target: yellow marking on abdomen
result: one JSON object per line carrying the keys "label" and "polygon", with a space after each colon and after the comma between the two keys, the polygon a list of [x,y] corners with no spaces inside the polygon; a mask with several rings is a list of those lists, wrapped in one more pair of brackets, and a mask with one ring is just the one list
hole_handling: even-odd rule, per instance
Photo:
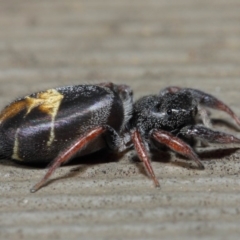
{"label": "yellow marking on abdomen", "polygon": [[2,112],[0,116],[0,122],[2,122],[8,119],[13,117],[19,113],[20,111],[27,107],[26,105],[26,101],[24,100],[21,100],[17,101],[11,104],[5,108]]}
{"label": "yellow marking on abdomen", "polygon": [[[23,99],[17,100],[19,101],[14,102],[5,108],[0,115],[0,123],[9,119],[10,119],[16,115],[23,110],[26,109],[27,111],[25,115],[26,117],[34,108],[39,107],[39,110],[51,116],[51,128],[49,138],[47,143],[47,147],[51,145],[55,137],[54,128],[54,122],[59,109],[59,107],[64,96],[54,89],[50,89],[46,91],[38,93],[36,98],[27,96]],[[13,150],[12,158],[18,160],[23,161],[23,159],[19,157],[19,143],[18,134],[20,130],[20,128],[18,128],[15,134]]]}
{"label": "yellow marking on abdomen", "polygon": [[23,159],[19,157],[19,143],[18,138],[19,128],[18,128],[15,134],[14,143],[13,150],[12,159],[23,161]]}
{"label": "yellow marking on abdomen", "polygon": [[26,97],[26,101],[28,102],[28,110],[26,114],[26,115],[30,113],[33,108],[38,107],[40,111],[41,111],[51,116],[51,129],[49,139],[47,143],[48,146],[50,146],[53,141],[55,137],[54,128],[54,124],[55,118],[59,109],[59,107],[64,96],[54,89],[50,89],[45,92],[42,92],[38,93],[36,98],[28,97]]}

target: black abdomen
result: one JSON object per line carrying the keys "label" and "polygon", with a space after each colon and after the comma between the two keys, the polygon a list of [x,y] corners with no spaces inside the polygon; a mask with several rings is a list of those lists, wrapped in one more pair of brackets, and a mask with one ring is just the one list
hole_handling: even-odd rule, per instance
{"label": "black abdomen", "polygon": [[[17,100],[5,108],[0,116],[0,154],[17,160],[33,162],[46,161],[50,161],[65,149],[75,140],[94,127],[108,125],[112,127],[117,131],[120,129],[124,116],[122,102],[117,94],[107,88],[95,85],[82,85],[78,86],[72,86],[54,89],[50,89],[46,91],[33,94]],[[97,143],[88,151],[93,151],[102,147]],[[102,140],[99,139],[99,144],[102,144]]]}

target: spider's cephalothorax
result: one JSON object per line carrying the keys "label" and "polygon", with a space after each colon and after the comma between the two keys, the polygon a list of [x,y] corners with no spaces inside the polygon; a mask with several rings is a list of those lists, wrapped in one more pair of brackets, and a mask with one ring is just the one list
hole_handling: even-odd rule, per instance
{"label": "spider's cephalothorax", "polygon": [[136,126],[144,132],[154,129],[160,129],[169,131],[173,131],[177,130],[186,125],[190,124],[194,124],[196,118],[197,112],[197,101],[193,97],[191,93],[187,91],[181,91],[175,94],[167,93],[164,97],[160,95],[153,95],[144,97],[135,103],[134,108],[133,117],[130,123],[134,126]]}
{"label": "spider's cephalothorax", "polygon": [[[210,129],[211,123],[207,112],[204,107],[209,107],[227,112],[236,122],[240,126],[240,119],[235,115],[231,109],[222,102],[211,95],[205,93],[195,89],[181,89],[178,87],[168,87],[160,92],[158,95],[152,95],[143,97],[134,103],[133,114],[129,124],[130,131],[133,144],[139,157],[143,162],[146,170],[153,180],[156,186],[160,186],[152,168],[150,158],[148,154],[152,148],[159,148],[159,146],[163,145],[195,161],[199,169],[204,169],[204,167],[200,160],[192,148],[188,143],[195,139],[199,139],[203,141],[222,143],[240,143],[240,140],[232,135]],[[199,115],[205,126],[197,124],[197,118]]]}

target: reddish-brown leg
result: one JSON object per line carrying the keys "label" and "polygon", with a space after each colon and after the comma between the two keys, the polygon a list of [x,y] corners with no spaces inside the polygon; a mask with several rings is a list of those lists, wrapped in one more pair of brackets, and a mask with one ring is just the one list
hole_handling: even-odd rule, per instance
{"label": "reddish-brown leg", "polygon": [[167,93],[175,93],[181,90],[181,88],[179,88],[181,87],[171,86],[166,88],[162,90],[161,90],[159,94],[163,96],[164,95]]}
{"label": "reddish-brown leg", "polygon": [[166,131],[160,130],[154,130],[152,133],[152,137],[157,141],[160,143],[165,145],[174,151],[179,153],[195,161],[199,169],[204,169],[204,167],[200,160],[196,154],[190,146],[179,138],[174,136],[170,133]]}
{"label": "reddish-brown leg", "polygon": [[238,116],[226,105],[222,102],[220,101],[218,101],[214,107],[216,107],[216,109],[221,110],[227,113],[234,119],[236,123],[240,126],[240,120]]}
{"label": "reddish-brown leg", "polygon": [[148,153],[144,145],[144,143],[139,132],[136,129],[132,134],[132,140],[137,153],[140,159],[144,164],[144,166],[147,172],[151,177],[154,182],[155,186],[158,187],[160,186],[159,182],[155,176],[151,163],[149,156],[148,158]]}
{"label": "reddish-brown leg", "polygon": [[60,165],[65,163],[87,144],[103,133],[106,130],[102,127],[98,127],[90,131],[82,137],[81,138],[77,140],[64,151],[59,154],[58,157],[55,158],[51,166],[41,181],[40,181],[30,189],[31,192],[35,192],[41,188],[47,181],[49,178],[53,173]]}
{"label": "reddish-brown leg", "polygon": [[223,111],[229,114],[235,121],[239,126],[240,124],[240,120],[236,114],[224,103],[215,97],[211,95],[201,91],[200,90],[192,89],[188,88],[190,89],[185,89],[189,91],[193,94],[193,95],[199,102],[202,106],[209,107],[214,109]]}

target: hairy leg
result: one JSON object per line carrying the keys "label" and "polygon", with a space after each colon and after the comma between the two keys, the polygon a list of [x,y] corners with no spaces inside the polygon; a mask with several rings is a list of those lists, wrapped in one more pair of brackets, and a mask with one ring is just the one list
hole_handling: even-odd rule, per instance
{"label": "hairy leg", "polygon": [[225,144],[234,143],[240,143],[240,139],[239,139],[234,136],[233,135],[218,131],[215,131],[200,125],[191,125],[185,127],[180,130],[179,134],[185,137],[192,137],[209,142],[216,143],[221,143]]}
{"label": "hairy leg", "polygon": [[151,133],[152,138],[159,142],[160,143],[165,145],[174,151],[191,159],[194,160],[197,165],[199,169],[204,169],[204,167],[200,160],[196,154],[193,150],[189,145],[179,138],[166,131],[162,130],[153,130]]}
{"label": "hairy leg", "polygon": [[82,149],[89,143],[97,137],[101,135],[105,130],[103,127],[99,127],[90,131],[80,138],[76,140],[66,149],[61,152],[53,161],[50,167],[44,177],[35,185],[30,189],[31,192],[35,192],[40,189],[43,185],[45,185],[48,180],[55,170],[61,165],[65,163],[73,157],[76,153]]}
{"label": "hairy leg", "polygon": [[148,151],[142,138],[139,131],[137,130],[135,130],[132,134],[132,140],[135,148],[138,155],[138,156],[143,163],[145,168],[147,172],[151,177],[154,182],[155,186],[157,187],[161,186],[160,185],[156,177],[151,164],[151,161],[148,155]]}
{"label": "hairy leg", "polygon": [[235,121],[239,126],[240,124],[240,120],[236,114],[224,103],[222,101],[211,95],[206,93],[199,90],[193,89],[188,89],[198,101],[200,105],[207,107],[223,111],[229,114]]}

